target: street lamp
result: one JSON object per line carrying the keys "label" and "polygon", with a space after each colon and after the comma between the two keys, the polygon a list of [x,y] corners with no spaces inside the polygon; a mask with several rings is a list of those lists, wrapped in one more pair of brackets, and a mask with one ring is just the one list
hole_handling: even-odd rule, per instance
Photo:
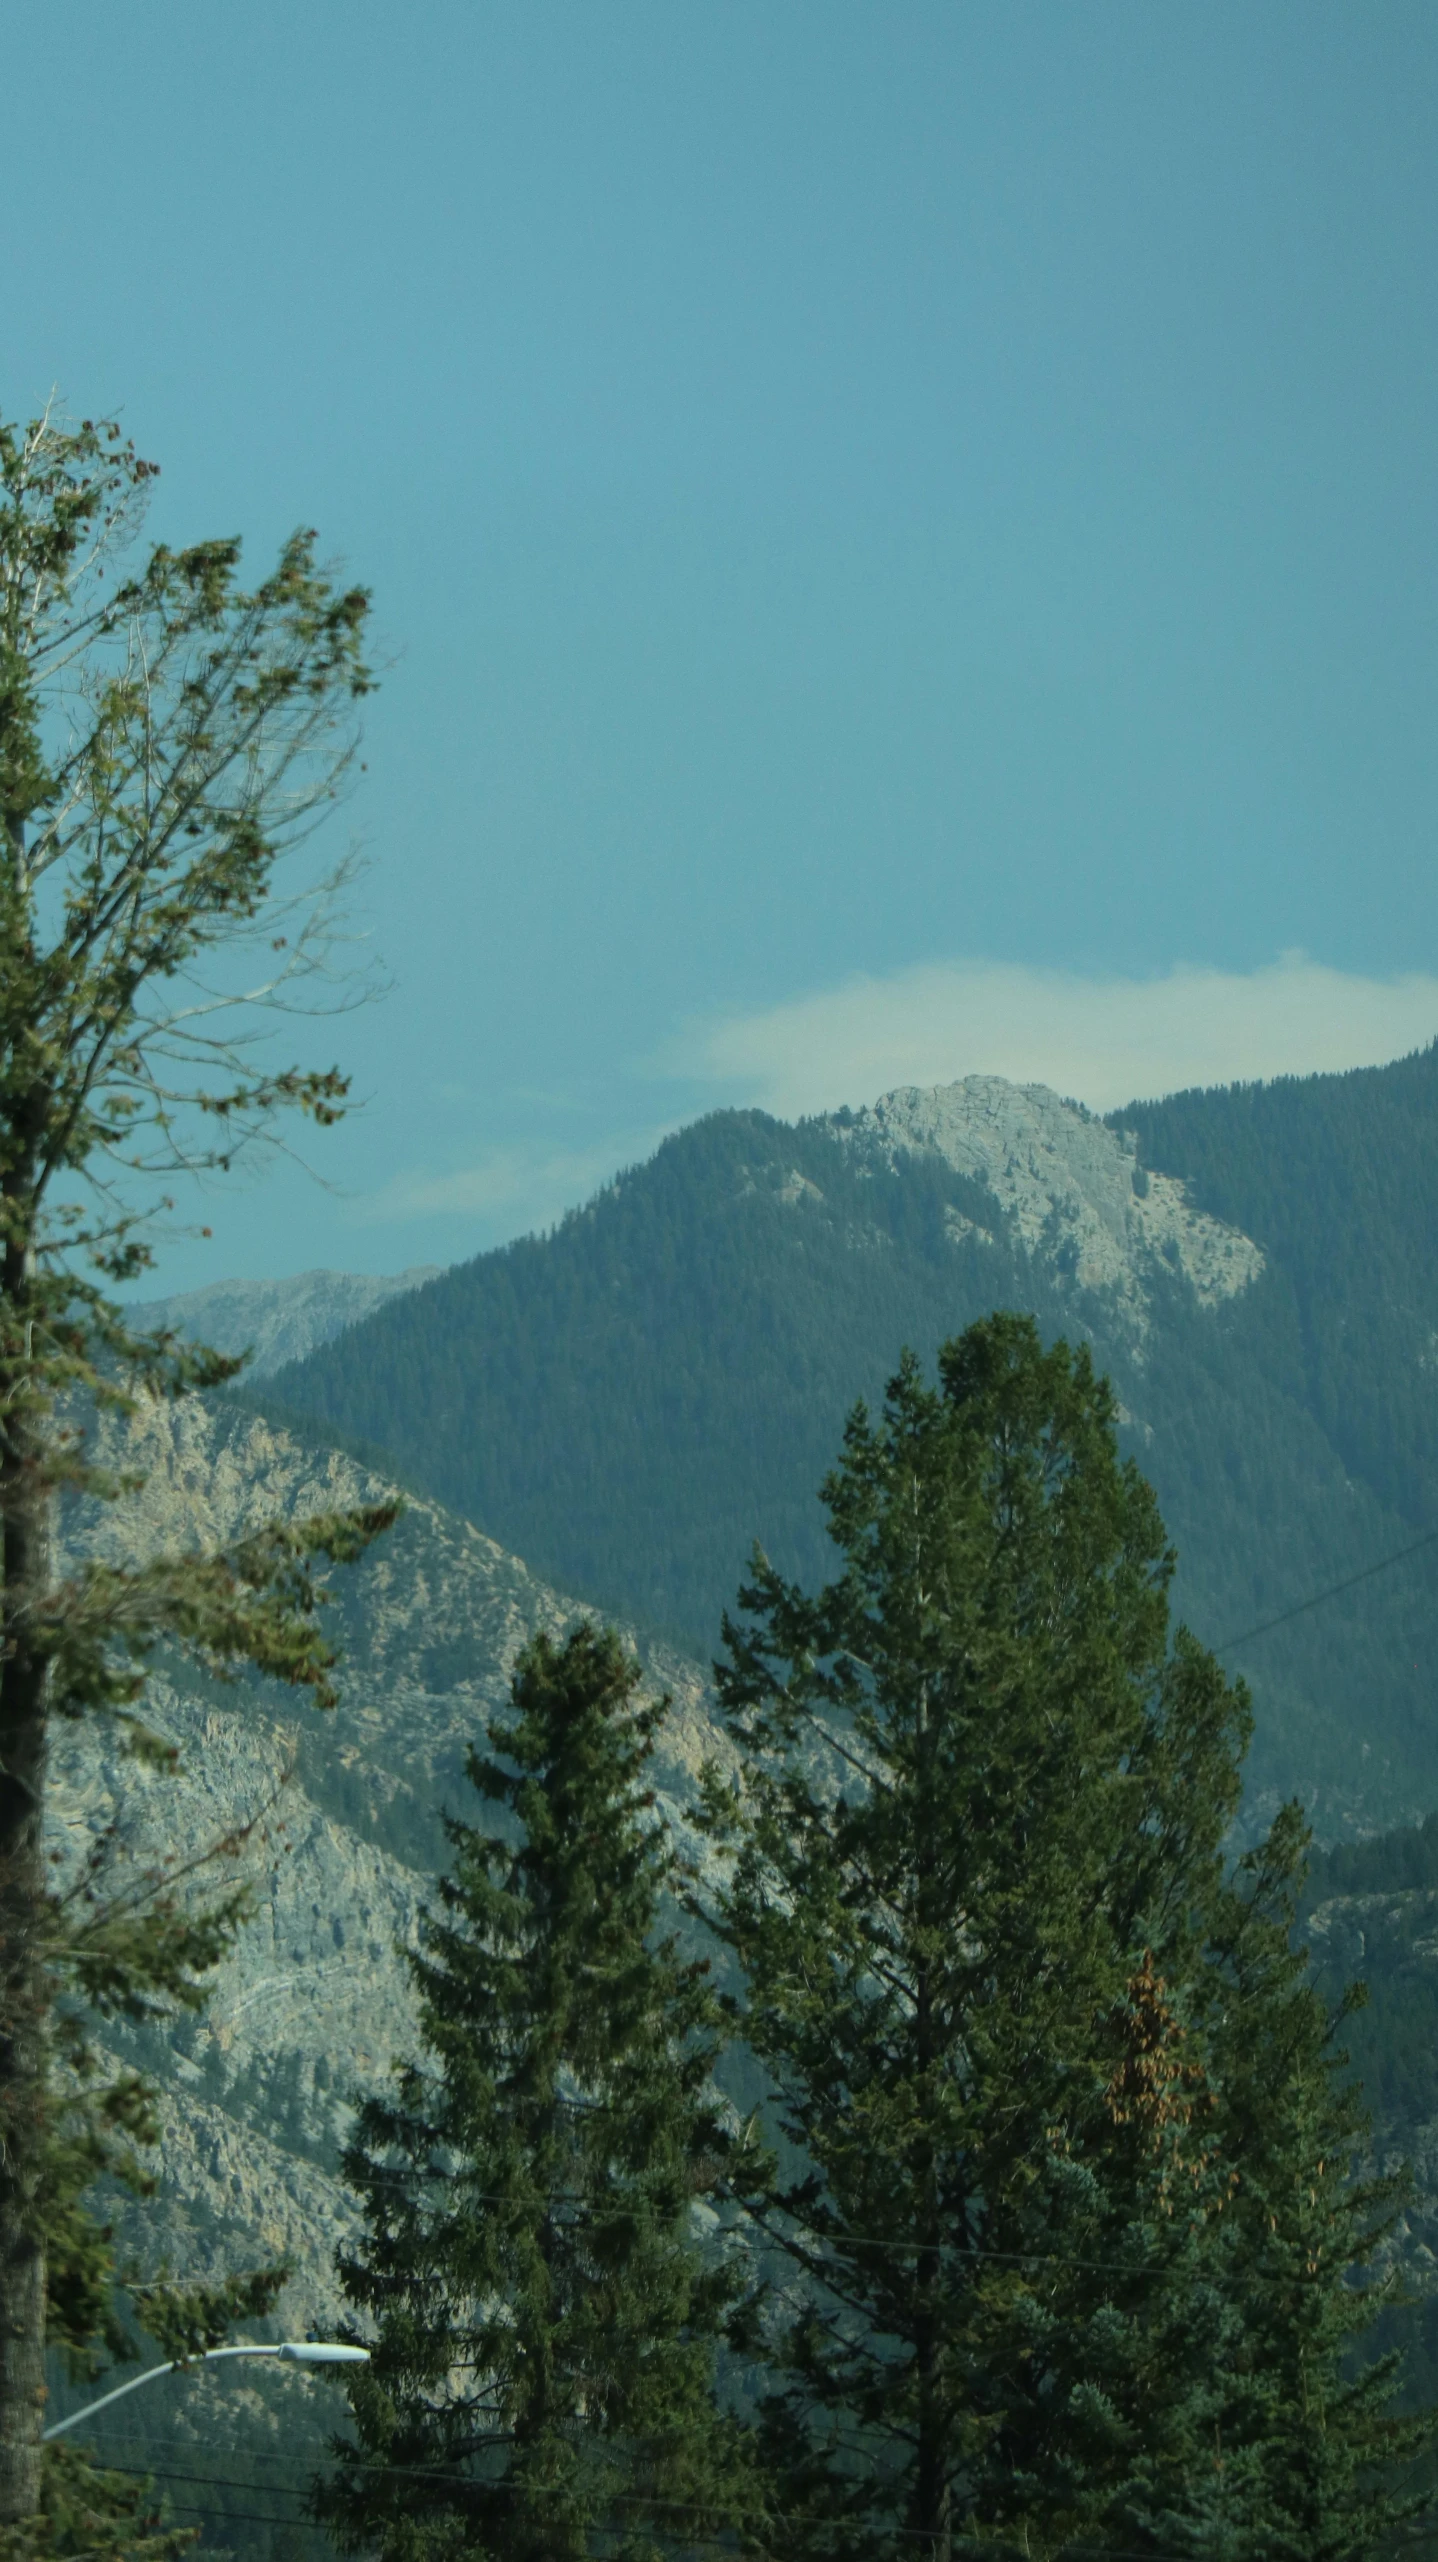
{"label": "street lamp", "polygon": [[124,2383],[41,2432],[43,2441],[52,2440],[130,2393],[172,2371],[199,2363],[235,2358],[264,2357],[306,2366],[337,2365],[368,2361],[371,2352],[362,2347],[347,2344],[311,2341],[266,2345],[239,2345],[216,2347],[195,2356],[165,2362]]}

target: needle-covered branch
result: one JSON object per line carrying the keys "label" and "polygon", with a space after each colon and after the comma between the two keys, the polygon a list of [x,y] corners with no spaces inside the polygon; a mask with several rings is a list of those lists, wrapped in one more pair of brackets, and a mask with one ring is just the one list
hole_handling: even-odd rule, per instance
{"label": "needle-covered branch", "polygon": [[287,1115],[324,1127],[344,1112],[348,1081],[335,1065],[268,1049],[276,1024],[346,1009],[364,990],[344,969],[342,899],[354,867],[316,868],[310,840],[345,791],[357,751],[356,712],[373,681],[364,650],[368,594],[324,568],[312,530],[293,533],[268,574],[247,585],[236,539],[144,546],[142,524],[155,473],[113,422],[68,421],[52,410],[23,426],[0,423],[0,2552],[59,2549],[84,2507],[47,2505],[39,2457],[48,2299],[53,2338],[112,2345],[111,2268],[82,2192],[101,2168],[117,2176],[149,2103],[133,2078],[91,2083],[87,2019],[193,2002],[245,1909],[239,1887],[196,1909],[178,1873],[122,1885],[84,1862],[78,1901],[53,1890],[45,1821],[51,1721],[99,1716],[122,1729],[130,1753],[161,1767],[175,1756],[141,1714],[147,1666],[164,1647],[227,1679],[247,1668],[333,1702],[335,1654],[322,1629],[322,1564],[351,1562],[393,1516],[385,1508],[263,1526],[211,1553],[62,1568],[55,1555],[60,1500],[112,1500],[135,1481],[93,1455],[95,1414],[223,1384],[238,1365],[160,1331],[138,1333],[106,1292],[145,1273],[178,1175],[215,1175],[282,1137]]}
{"label": "needle-covered branch", "polygon": [[[0,1242],[22,1230],[64,1177],[225,1167],[288,1107],[328,1122],[343,1108],[347,1081],[332,1067],[247,1067],[247,1012],[297,1003],[304,981],[328,982],[334,879],[275,885],[343,791],[356,753],[354,710],[373,682],[363,651],[368,595],[323,569],[311,530],[294,533],[269,576],[246,588],[233,538],[175,550],[161,544],[130,566],[152,469],[111,426],[43,420],[23,430],[0,425],[0,1211]],[[143,1203],[128,1199],[103,1223],[111,1255],[132,1240]],[[238,967],[246,946],[264,955],[257,974]],[[218,980],[201,975],[212,954],[224,956]]]}
{"label": "needle-covered branch", "polygon": [[316,1616],[331,1596],[315,1575],[316,1559],[353,1564],[397,1516],[397,1504],[270,1523],[219,1551],[166,1557],[134,1569],[89,1562],[41,1606],[36,1641],[52,1665],[53,1713],[73,1717],[101,1708],[125,1717],[144,1690],[145,1666],[160,1644],[180,1643],[223,1679],[247,1669],[310,1691],[320,1707],[334,1706],[336,1653]]}

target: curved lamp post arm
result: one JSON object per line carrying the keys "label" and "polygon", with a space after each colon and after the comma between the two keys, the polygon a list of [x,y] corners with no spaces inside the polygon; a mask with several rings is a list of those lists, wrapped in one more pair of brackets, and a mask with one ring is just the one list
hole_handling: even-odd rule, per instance
{"label": "curved lamp post arm", "polygon": [[337,2365],[368,2361],[370,2352],[363,2347],[327,2342],[291,2342],[275,2345],[232,2345],[210,2349],[193,2358],[166,2361],[124,2383],[41,2432],[46,2443],[129,2394],[167,2374],[201,2363],[236,2358],[264,2357],[302,2365]]}

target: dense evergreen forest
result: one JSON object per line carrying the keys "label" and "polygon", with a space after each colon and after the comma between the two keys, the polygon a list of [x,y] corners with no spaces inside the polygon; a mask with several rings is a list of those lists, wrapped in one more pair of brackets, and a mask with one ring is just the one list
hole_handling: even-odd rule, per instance
{"label": "dense evergreen forest", "polygon": [[987,1192],[932,1154],[887,1163],[842,1144],[844,1115],[789,1126],[754,1112],[721,1112],[681,1132],[554,1231],[465,1263],[383,1309],[265,1386],[260,1401],[378,1453],[580,1598],[625,1611],[708,1657],[755,1537],[785,1570],[812,1579],[828,1564],[817,1490],[854,1396],[878,1397],[905,1344],[931,1362],[940,1342],[995,1305],[1031,1310],[1046,1335],[1086,1336],[1123,1396],[1128,1444],[1155,1485],[1179,1551],[1179,1608],[1251,1678],[1260,1716],[1249,1786],[1255,1813],[1296,1788],[1326,1839],[1367,1831],[1438,1803],[1438,1723],[1432,1712],[1434,1557],[1423,1553],[1293,1618],[1292,1608],[1391,1555],[1438,1521],[1438,1295],[1430,1281],[1438,1238],[1438,1051],[1380,1070],[1183,1096],[1112,1116],[1137,1132],[1146,1166],[1185,1177],[1195,1202],[1242,1227],[1269,1256],[1260,1282],[1217,1310],[1203,1310],[1180,1278],[1161,1284],[1148,1336],[1137,1341],[1112,1300],[1080,1291],[1058,1252],[1023,1253]]}
{"label": "dense evergreen forest", "polygon": [[1438,1354],[1438,1056],[1437,1045],[1384,1068],[1179,1094],[1158,1103],[1129,1106],[1113,1120],[1137,1132],[1145,1165],[1185,1179],[1191,1200],[1263,1244],[1273,1263],[1270,1296],[1279,1302],[1306,1404],[1349,1473],[1420,1530],[1438,1523],[1438,1397],[1431,1386]]}
{"label": "dense evergreen forest", "polygon": [[[1372,2121],[1374,2158],[1390,2169],[1407,2162],[1414,2175],[1414,2199],[1404,2218],[1402,2257],[1412,2298],[1384,2317],[1381,2342],[1403,2352],[1405,2401],[1413,2410],[1438,2406],[1438,2295],[1430,2291],[1433,2254],[1432,2143],[1438,2116],[1438,1813],[1359,1843],[1338,1844],[1312,1855],[1297,1938],[1310,1952],[1313,1981],[1327,2004],[1337,2006],[1351,1985],[1362,1986],[1362,1999],[1339,2029],[1340,2046]],[[1430,2455],[1424,2477],[1432,2480],[1438,2468]]]}

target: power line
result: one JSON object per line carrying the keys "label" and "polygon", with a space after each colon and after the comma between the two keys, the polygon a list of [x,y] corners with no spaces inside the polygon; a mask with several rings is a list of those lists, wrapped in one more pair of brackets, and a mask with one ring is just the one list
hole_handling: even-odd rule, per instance
{"label": "power line", "polygon": [[[1002,2250],[945,2239],[907,2242],[890,2235],[845,2230],[816,2235],[807,2241],[802,2227],[791,2236],[780,2234],[763,2221],[760,2211],[729,2191],[726,2201],[735,2212],[780,2249],[791,2250],[796,2244],[813,2251],[855,2248],[887,2252],[895,2258],[937,2251],[968,2260],[1020,2267],[1032,2266],[1066,2268],[1130,2279],[1172,2273],[1169,2261],[1141,2264],[1042,2250]],[[410,2172],[383,2170],[370,2176],[371,2181],[401,2184],[433,2180],[460,2191],[465,2200],[520,2209],[512,2195],[467,2187],[455,2173],[431,2167]],[[555,2192],[526,2201],[524,2212],[540,2213],[552,2205],[583,2205],[593,2203],[578,2192]],[[588,2228],[578,2221],[558,2228],[565,2236],[582,2237]],[[788,2214],[794,2225],[800,2221],[793,2211],[781,2207],[770,2211]],[[739,2229],[736,2223],[723,2228],[731,2235]]]}
{"label": "power line", "polygon": [[290,2529],[309,2525],[317,2536],[325,2532],[317,2521],[296,2517],[281,2518],[220,2507],[208,2507],[202,2504],[173,2502],[168,2504],[177,2518],[196,2518],[217,2522],[222,2526],[237,2523],[256,2524]]}
{"label": "power line", "polygon": [[1325,1601],[1350,1590],[1391,1567],[1438,1543],[1438,1530],[1433,1530],[1409,1545],[1378,1560],[1355,1573],[1322,1589],[1273,1617],[1221,1642],[1211,1650],[1221,1656],[1266,1634],[1315,1608]]}
{"label": "power line", "polygon": [[[1143,2265],[1041,2250],[1002,2250],[945,2239],[907,2242],[892,2236],[846,2230],[816,2235],[806,2242],[802,2229],[790,2237],[777,2232],[763,2221],[758,2211],[730,2193],[728,2203],[778,2247],[788,2250],[800,2243],[809,2250],[873,2249],[899,2257],[942,2251],[954,2257],[1007,2265],[1057,2267],[1130,2278],[1161,2274],[1169,2263]],[[428,2167],[411,2172],[385,2170],[369,2174],[364,2186],[392,2183],[397,2186],[434,2180],[458,2191],[467,2202],[511,2207],[517,2213],[546,2213],[551,2206],[594,2204],[580,2193],[561,2193],[519,2202],[506,2192],[491,2192],[470,2188],[456,2174]],[[582,2238],[590,2227],[578,2221],[557,2228],[562,2235]]]}
{"label": "power line", "polygon": [[[1147,2545],[1142,2549],[1074,2541],[1066,2544],[1061,2551],[1089,2562],[1192,2562],[1192,2557]],[[172,2502],[175,2513],[278,2527],[310,2526],[323,2533],[323,2521],[312,2517],[264,2515],[199,2504]],[[297,2499],[310,2497],[308,2488],[220,2476],[160,2473],[161,2481],[183,2482],[186,2486],[246,2492],[261,2490]],[[481,2477],[416,2466],[386,2466],[368,2461],[359,2469],[465,2488],[502,2488],[498,2483],[485,2484]],[[760,2518],[773,2527],[821,2532],[826,2524],[838,2535],[858,2521],[805,2519],[758,2509],[733,2511],[730,2524]],[[661,2495],[622,2491],[615,2494],[616,2505],[660,2510],[672,2518],[708,2514],[696,2504],[665,2499]],[[998,2556],[1017,2556],[1021,2549],[1009,2540],[949,2530],[949,2543]],[[886,2536],[933,2546],[938,2539],[929,2531],[892,2524],[883,2529]],[[717,2536],[695,2535],[695,2545],[730,2552]],[[104,2469],[148,2482],[156,2477],[127,2467],[108,2466]],[[590,2531],[618,2535],[625,2530],[596,2524]]]}

